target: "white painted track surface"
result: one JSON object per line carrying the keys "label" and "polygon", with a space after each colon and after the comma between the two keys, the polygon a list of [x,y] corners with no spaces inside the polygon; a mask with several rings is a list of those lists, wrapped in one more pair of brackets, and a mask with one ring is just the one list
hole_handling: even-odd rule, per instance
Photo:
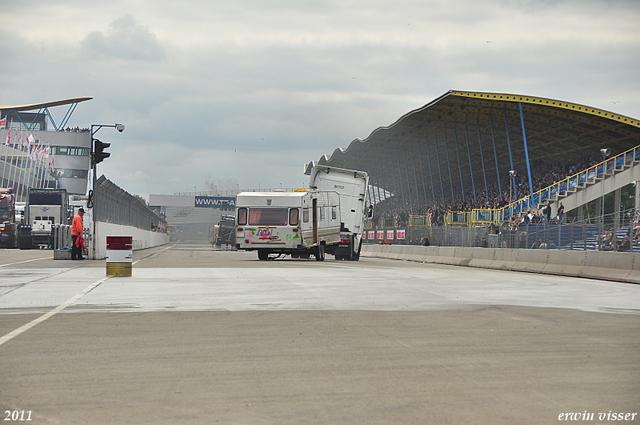
{"label": "white painted track surface", "polygon": [[359,262],[289,260],[260,262],[255,253],[214,251],[206,245],[193,244],[134,252],[133,276],[105,278],[105,261],[51,261],[49,252],[0,250],[0,385],[0,409],[33,411],[34,423],[265,423],[269,424],[328,423],[355,424],[441,423],[554,424],[564,412],[639,412],[640,398],[640,286],[606,281],[366,258]]}

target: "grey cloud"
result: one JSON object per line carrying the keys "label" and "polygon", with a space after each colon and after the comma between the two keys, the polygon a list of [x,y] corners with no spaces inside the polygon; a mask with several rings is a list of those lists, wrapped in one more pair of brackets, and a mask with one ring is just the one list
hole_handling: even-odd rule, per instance
{"label": "grey cloud", "polygon": [[157,62],[162,61],[166,56],[165,50],[155,35],[145,26],[141,24],[131,15],[125,15],[111,22],[110,28],[106,33],[100,32],[91,32],[80,42],[85,53],[95,58],[116,58],[126,60],[137,60]]}

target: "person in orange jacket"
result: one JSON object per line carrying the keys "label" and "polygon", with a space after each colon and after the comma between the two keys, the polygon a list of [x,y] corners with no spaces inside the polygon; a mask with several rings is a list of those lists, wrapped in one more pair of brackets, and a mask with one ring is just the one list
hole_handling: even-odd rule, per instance
{"label": "person in orange jacket", "polygon": [[71,230],[72,238],[73,244],[72,242],[71,259],[74,260],[83,260],[84,258],[82,255],[82,249],[80,244],[76,244],[77,239],[82,237],[83,231],[83,221],[84,209],[80,208],[78,212],[74,218],[72,222],[72,226]]}

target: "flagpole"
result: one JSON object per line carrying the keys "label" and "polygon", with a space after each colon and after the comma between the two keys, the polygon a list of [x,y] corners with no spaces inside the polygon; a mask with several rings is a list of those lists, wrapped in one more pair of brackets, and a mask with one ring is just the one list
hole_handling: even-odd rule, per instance
{"label": "flagpole", "polygon": [[23,136],[24,136],[24,129],[21,129],[20,141],[19,145],[20,159],[21,164],[20,165],[20,169],[21,191],[23,195],[26,203],[27,196],[26,192],[25,183],[26,169],[25,165],[26,161],[26,155],[23,155],[23,147],[26,140]]}
{"label": "flagpole", "polygon": [[[3,165],[2,180],[2,184],[4,187],[5,174],[8,162],[7,161],[7,157],[6,153],[3,157]],[[11,128],[9,128],[7,135],[5,139],[5,140],[10,139],[10,134]],[[3,154],[6,150],[6,140],[3,144]]]}
{"label": "flagpole", "polygon": [[[34,159],[35,147],[36,144],[35,137],[32,143],[33,145],[33,149],[30,149],[29,156],[31,167],[29,168],[33,169],[34,168],[35,158]],[[36,167],[36,172],[33,173],[33,176],[29,176],[28,182],[28,186],[30,187],[34,187],[35,180],[36,176],[37,169]]]}
{"label": "flagpole", "polygon": [[[24,140],[20,147],[21,157],[21,176],[24,200],[25,203],[28,197],[27,176],[28,152],[28,148],[29,144],[28,139],[28,135]],[[23,152],[23,146],[25,149]]]}
{"label": "flagpole", "polygon": [[[5,145],[5,150],[7,147],[11,150],[7,151],[10,153],[9,159],[10,157],[9,164],[9,170],[7,174],[7,187],[11,186],[13,188],[15,185],[15,177],[12,176],[16,173],[13,172],[13,166],[14,168],[13,162],[15,158],[14,152],[14,148],[12,146],[11,141],[10,143]],[[14,137],[13,143],[15,144],[15,134]],[[9,133],[11,130],[10,128]]]}
{"label": "flagpole", "polygon": [[[14,177],[9,176],[13,184],[14,191],[17,195],[18,185],[18,180],[19,170],[17,165],[19,158],[16,152],[16,145],[18,141],[17,138],[18,135],[16,130],[13,141],[12,148],[12,159],[11,163],[15,170],[11,175]],[[13,164],[14,160],[16,164]]]}

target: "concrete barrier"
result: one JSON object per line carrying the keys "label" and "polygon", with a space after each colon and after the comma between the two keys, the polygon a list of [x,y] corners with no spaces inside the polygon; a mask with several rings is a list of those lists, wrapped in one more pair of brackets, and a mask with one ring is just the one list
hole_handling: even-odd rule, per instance
{"label": "concrete barrier", "polygon": [[487,268],[491,268],[492,265],[495,259],[495,248],[490,248],[484,249],[474,248],[472,260],[469,262],[469,266],[476,267]]}
{"label": "concrete barrier", "polygon": [[439,264],[456,264],[456,247],[439,247],[438,251],[438,255],[435,262]]}
{"label": "concrete barrier", "polygon": [[518,250],[510,249],[495,249],[495,259],[492,264],[492,268],[506,270],[514,270],[515,265],[518,260]]}
{"label": "concrete barrier", "polygon": [[466,266],[470,263],[473,258],[474,252],[474,248],[464,247],[455,247],[455,257],[451,263],[455,265]]}
{"label": "concrete barrier", "polygon": [[640,283],[640,253],[628,253],[585,251],[542,250],[491,248],[442,247],[432,246],[370,245],[363,245],[362,256],[367,257],[386,258],[418,262],[487,268],[580,277],[635,283]]}
{"label": "concrete barrier", "polygon": [[640,284],[640,272],[633,264],[640,261],[638,254],[634,253],[616,252],[588,252],[585,260],[585,264],[579,275],[583,277],[587,277],[591,278],[601,276],[604,269],[612,280],[629,281],[634,281]]}
{"label": "concrete barrier", "polygon": [[545,273],[564,275],[579,276],[585,264],[585,260],[587,255],[587,251],[575,251],[553,250],[549,250],[548,262],[544,270]]}
{"label": "concrete barrier", "polygon": [[519,253],[518,260],[514,265],[515,270],[530,272],[543,273],[548,262],[549,252],[548,250],[534,249],[533,250],[525,249]]}

